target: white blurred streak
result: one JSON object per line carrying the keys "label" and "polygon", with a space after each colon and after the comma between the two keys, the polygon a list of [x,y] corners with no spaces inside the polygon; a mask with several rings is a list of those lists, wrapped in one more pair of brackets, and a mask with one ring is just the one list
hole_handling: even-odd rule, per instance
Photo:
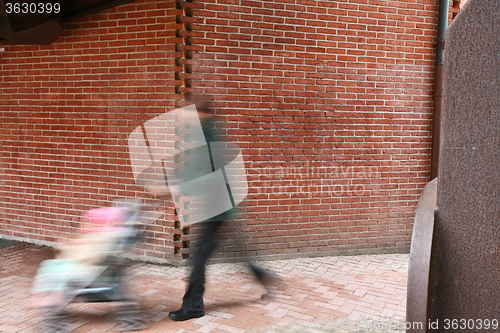
{"label": "white blurred streak", "polygon": [[235,205],[237,205],[245,199],[248,194],[248,184],[246,175],[246,171],[244,166],[244,162],[242,154],[241,149],[235,159],[224,168],[231,191]]}
{"label": "white blurred streak", "polygon": [[225,142],[206,142],[202,125],[194,104],[189,106],[171,111],[148,121],[144,124],[145,137],[140,126],[129,135],[129,150],[132,167],[137,184],[149,188],[166,192],[167,181],[180,220],[185,226],[217,216],[233,208],[232,197],[235,206],[240,203],[247,197],[248,187],[245,167],[241,151],[237,145]]}
{"label": "white blurred streak", "polygon": [[169,186],[172,194],[181,197],[186,197],[186,201],[182,200],[176,203],[176,208],[180,219],[183,224],[187,225],[205,220],[223,213],[232,208],[233,208],[223,175],[221,169],[203,176],[177,185]]}
{"label": "white blurred streak", "polygon": [[227,142],[211,142],[209,143],[212,154],[215,169],[222,169],[225,171],[227,182],[230,188],[234,203],[236,205],[242,202],[246,197],[248,193],[248,185],[246,175],[246,171],[241,150],[236,144]]}
{"label": "white blurred streak", "polygon": [[128,144],[130,159],[132,167],[132,170],[134,174],[134,178],[138,178],[141,172],[148,167],[152,163],[148,149],[147,144],[144,138],[141,127],[137,127],[128,137]]}

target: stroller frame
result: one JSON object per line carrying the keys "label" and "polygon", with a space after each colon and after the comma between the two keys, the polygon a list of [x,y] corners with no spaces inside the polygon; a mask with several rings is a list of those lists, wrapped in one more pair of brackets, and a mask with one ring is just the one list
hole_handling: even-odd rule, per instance
{"label": "stroller frame", "polygon": [[[126,249],[136,244],[142,239],[143,233],[141,226],[144,219],[144,213],[140,204],[136,202],[115,202],[116,207],[123,208],[125,214],[118,228],[105,229],[111,234],[118,235],[103,260],[90,267],[92,271],[84,273],[80,270],[83,266],[77,261],[69,259],[53,259],[44,261],[41,265],[35,280],[34,289],[35,293],[41,289],[49,290],[46,296],[42,301],[48,299],[48,305],[39,306],[49,310],[49,317],[44,323],[46,333],[65,332],[64,318],[65,318],[64,308],[73,301],[77,301],[89,303],[102,302],[112,302],[123,303],[117,314],[118,328],[122,330],[136,330],[144,328],[144,321],[139,311],[139,306],[125,290],[124,286],[125,276],[125,271],[131,263],[120,256]],[[44,286],[44,283],[52,284],[52,291],[49,286]],[[51,304],[51,300],[57,300],[56,304]],[[106,209],[100,208],[94,211]],[[55,282],[51,281],[55,277]]]}

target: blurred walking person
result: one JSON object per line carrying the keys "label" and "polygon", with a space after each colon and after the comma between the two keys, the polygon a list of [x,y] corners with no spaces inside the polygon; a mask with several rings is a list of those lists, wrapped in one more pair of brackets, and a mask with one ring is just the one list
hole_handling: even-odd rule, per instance
{"label": "blurred walking person", "polygon": [[[215,121],[212,110],[205,101],[198,99],[190,102],[188,106],[180,117],[183,125],[181,132],[183,152],[177,159],[176,167],[166,166],[166,176],[172,197],[182,197],[187,198],[187,202],[178,203],[177,209],[179,217],[184,224],[196,222],[200,224],[201,234],[191,263],[192,269],[187,288],[183,297],[182,306],[178,311],[170,312],[169,317],[177,322],[205,316],[205,309],[203,299],[205,287],[206,264],[216,248],[220,232],[222,226],[235,218],[236,212],[236,205],[246,197],[247,186],[246,181],[243,187],[238,187],[238,178],[246,171],[242,168],[227,167],[238,156],[239,150],[232,148],[216,130]],[[277,276],[269,271],[258,267],[251,263],[249,259],[244,259],[247,266],[264,287],[277,280]],[[244,193],[240,193],[241,188],[245,189]],[[202,140],[207,145],[201,145]]]}

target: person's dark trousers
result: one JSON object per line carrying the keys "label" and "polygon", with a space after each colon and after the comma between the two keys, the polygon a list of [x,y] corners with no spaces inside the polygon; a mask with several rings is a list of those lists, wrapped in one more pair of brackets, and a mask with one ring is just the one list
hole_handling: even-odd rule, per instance
{"label": "person's dark trousers", "polygon": [[[188,287],[183,298],[183,303],[181,309],[190,312],[195,312],[199,313],[204,311],[204,305],[203,298],[205,287],[206,264],[217,245],[217,230],[224,224],[224,220],[219,222],[203,222],[202,229],[201,238],[198,245],[192,265],[192,272],[189,281]],[[265,276],[267,271],[254,265],[249,260],[245,259],[246,264],[259,281],[265,286]]]}
{"label": "person's dark trousers", "polygon": [[205,310],[203,300],[205,281],[206,264],[209,258],[216,248],[217,243],[216,239],[217,231],[223,223],[223,221],[219,222],[203,222],[202,231],[202,237],[199,242],[193,262],[192,272],[189,281],[188,287],[183,298],[183,303],[181,309],[191,312],[196,311],[196,312]]}

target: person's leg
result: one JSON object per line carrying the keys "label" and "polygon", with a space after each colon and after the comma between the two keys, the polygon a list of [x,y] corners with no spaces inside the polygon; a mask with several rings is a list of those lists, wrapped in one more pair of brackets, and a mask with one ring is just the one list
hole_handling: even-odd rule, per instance
{"label": "person's leg", "polygon": [[253,244],[253,239],[247,235],[249,234],[248,226],[238,225],[232,220],[226,222],[228,226],[233,227],[233,236],[235,241],[232,245],[235,249],[235,257],[239,259],[239,261],[247,267],[267,291],[267,295],[271,294],[271,286],[277,286],[277,284],[281,279],[277,274],[267,269],[260,267],[255,264],[255,260],[258,259],[255,255],[252,256],[247,248]]}
{"label": "person's leg", "polygon": [[247,265],[249,268],[259,281],[260,282],[264,285],[265,284],[264,282],[265,276],[268,272],[268,271],[262,268],[255,266],[255,264],[248,262]]}
{"label": "person's leg", "polygon": [[222,224],[222,220],[221,222],[204,222],[201,238],[197,247],[193,261],[192,273],[191,273],[188,286],[183,298],[183,303],[181,309],[178,311],[170,313],[170,317],[175,320],[185,320],[196,317],[200,317],[204,315],[204,309],[203,296],[204,292],[206,264],[210,256],[216,248],[216,235],[217,231]]}
{"label": "person's leg", "polygon": [[263,298],[271,296],[275,294],[277,290],[283,290],[287,285],[285,281],[279,275],[272,271],[257,266],[253,263],[247,261],[247,266],[251,271],[266,290],[267,293],[261,296]]}

